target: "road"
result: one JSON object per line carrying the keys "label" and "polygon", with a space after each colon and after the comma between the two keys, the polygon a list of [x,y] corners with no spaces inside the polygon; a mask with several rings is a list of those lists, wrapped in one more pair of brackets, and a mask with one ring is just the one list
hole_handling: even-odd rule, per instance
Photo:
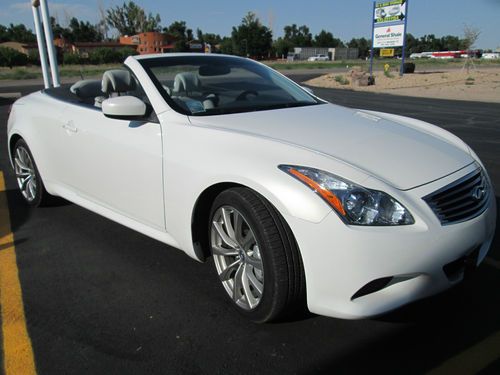
{"label": "road", "polygon": [[[27,326],[38,374],[281,374],[285,373],[314,374],[383,372],[387,374],[466,373],[499,374],[500,367],[500,236],[498,232],[487,260],[469,281],[441,295],[418,302],[392,313],[373,319],[349,321],[311,315],[297,321],[256,325],[239,316],[228,303],[210,262],[199,264],[178,251],[112,222],[75,205],[62,202],[55,207],[30,209],[23,204],[8,164],[5,144],[7,111],[10,100],[0,99],[0,169],[5,175],[9,205]],[[323,89],[314,89],[319,96],[335,103],[349,106],[403,114],[432,122],[456,134],[472,146],[485,163],[496,186],[500,186],[500,106],[493,104],[436,100]],[[1,88],[0,92],[29,92],[33,86]],[[294,75],[294,79],[301,81],[309,77]],[[497,189],[497,207],[500,193]]]}

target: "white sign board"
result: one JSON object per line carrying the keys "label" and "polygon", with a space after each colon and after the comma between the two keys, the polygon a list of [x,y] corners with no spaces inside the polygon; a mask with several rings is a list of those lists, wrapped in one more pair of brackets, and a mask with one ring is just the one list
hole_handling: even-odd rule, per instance
{"label": "white sign board", "polygon": [[406,5],[407,5],[404,1],[401,0],[397,1],[393,1],[382,3],[377,3],[374,12],[374,24],[379,25],[384,23],[393,22],[402,22],[406,16]]}
{"label": "white sign board", "polygon": [[374,48],[381,48],[398,47],[403,46],[405,30],[403,29],[405,28],[404,24],[397,24],[399,25],[381,26],[375,27],[373,35],[374,36],[373,45]]}

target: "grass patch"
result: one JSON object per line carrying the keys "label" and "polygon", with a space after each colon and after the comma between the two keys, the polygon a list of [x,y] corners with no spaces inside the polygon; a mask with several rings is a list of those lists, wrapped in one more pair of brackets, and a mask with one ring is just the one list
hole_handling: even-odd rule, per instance
{"label": "grass patch", "polygon": [[12,69],[4,69],[0,70],[0,80],[14,80],[33,79],[42,77],[41,70],[40,72],[32,71],[26,68],[14,68]]}
{"label": "grass patch", "polygon": [[[120,68],[122,64],[106,64],[102,65],[59,65],[59,71],[60,77],[73,78],[80,78],[83,73],[83,78],[99,77],[107,70]],[[35,79],[43,78],[42,72],[40,67],[36,66],[30,66],[26,67],[17,67],[12,69],[6,68],[0,68],[0,80],[12,80]]]}
{"label": "grass patch", "polygon": [[465,82],[466,85],[474,85],[475,81],[476,80],[472,77],[468,77]]}
{"label": "grass patch", "polygon": [[338,75],[334,77],[334,79],[335,81],[342,85],[348,85],[350,82],[347,78],[341,75]]}
{"label": "grass patch", "polygon": [[111,65],[101,65],[103,66],[96,65],[66,66],[60,66],[60,77],[80,77],[83,75],[84,78],[88,78],[98,76],[100,76],[107,70],[120,68],[122,66],[118,64]]}

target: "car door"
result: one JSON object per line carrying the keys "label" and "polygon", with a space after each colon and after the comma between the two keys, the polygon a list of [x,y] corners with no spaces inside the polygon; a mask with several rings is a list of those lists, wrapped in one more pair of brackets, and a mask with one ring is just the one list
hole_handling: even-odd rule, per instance
{"label": "car door", "polygon": [[[154,114],[142,120],[135,121],[106,118],[100,108],[68,104],[64,115],[65,121],[62,128],[67,166],[61,178],[65,185],[85,199],[132,219],[160,230],[165,230],[163,202],[162,151],[162,135],[161,128]],[[144,93],[141,99],[147,100]],[[140,87],[135,91],[141,91]]]}

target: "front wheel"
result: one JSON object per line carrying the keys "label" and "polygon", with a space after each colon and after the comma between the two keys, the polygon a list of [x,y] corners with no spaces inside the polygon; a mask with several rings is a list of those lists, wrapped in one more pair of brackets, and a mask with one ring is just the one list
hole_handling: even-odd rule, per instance
{"label": "front wheel", "polygon": [[25,141],[23,139],[19,139],[15,144],[13,151],[13,156],[14,168],[17,184],[24,199],[29,205],[37,207],[46,203],[48,196],[33,157],[29,148]]}
{"label": "front wheel", "polygon": [[209,227],[210,244],[216,270],[226,293],[238,311],[252,320],[260,323],[277,319],[303,308],[305,303],[305,283],[302,263],[296,243],[290,229],[282,217],[270,203],[258,194],[247,188],[233,188],[223,192],[215,199],[211,210]]}

